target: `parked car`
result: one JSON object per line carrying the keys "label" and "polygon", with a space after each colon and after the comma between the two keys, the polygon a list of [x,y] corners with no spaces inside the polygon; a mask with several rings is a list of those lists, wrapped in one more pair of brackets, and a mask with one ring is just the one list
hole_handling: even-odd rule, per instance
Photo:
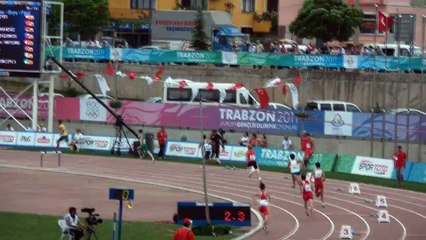
{"label": "parked car", "polygon": [[289,111],[293,110],[288,106],[280,103],[270,102],[268,108],[268,109],[275,110],[288,110],[286,111],[291,110]]}
{"label": "parked car", "polygon": [[320,111],[334,111],[353,112],[362,112],[358,106],[352,103],[348,102],[329,100],[310,100],[312,101],[308,101],[306,105],[305,110]]}
{"label": "parked car", "polygon": [[426,113],[420,110],[412,108],[400,108],[396,109],[393,109],[389,111],[387,111],[393,114],[399,115],[420,116],[426,116]]}
{"label": "parked car", "polygon": [[[111,97],[112,96],[106,95],[105,96],[102,94],[95,94],[95,96],[102,100],[115,100],[115,98]],[[92,95],[88,94],[86,94],[78,96],[79,98],[86,99],[93,99]]]}

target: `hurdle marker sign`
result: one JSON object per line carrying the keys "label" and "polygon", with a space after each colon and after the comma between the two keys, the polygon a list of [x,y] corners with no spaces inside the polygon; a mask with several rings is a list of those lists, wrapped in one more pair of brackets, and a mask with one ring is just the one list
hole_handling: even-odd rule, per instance
{"label": "hurdle marker sign", "polygon": [[41,151],[40,154],[41,154],[40,161],[40,167],[43,168],[43,165],[44,155],[49,154],[57,154],[58,168],[62,167],[61,166],[61,153],[62,155],[61,151]]}

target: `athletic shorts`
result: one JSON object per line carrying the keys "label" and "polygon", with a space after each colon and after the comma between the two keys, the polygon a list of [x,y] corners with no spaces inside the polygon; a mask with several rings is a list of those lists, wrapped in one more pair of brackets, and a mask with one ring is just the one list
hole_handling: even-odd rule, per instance
{"label": "athletic shorts", "polygon": [[300,171],[298,172],[291,173],[292,176],[300,176]]}
{"label": "athletic shorts", "polygon": [[305,192],[307,193],[303,193],[303,199],[305,202],[309,200],[309,199],[313,199],[313,195],[312,192]]}
{"label": "athletic shorts", "polygon": [[204,159],[205,158],[206,159],[210,159],[211,153],[210,151],[205,151]]}
{"label": "athletic shorts", "polygon": [[61,136],[58,140],[58,142],[64,141],[68,142],[69,140],[68,139],[68,135],[64,135],[66,136]]}
{"label": "athletic shorts", "polygon": [[256,168],[257,170],[258,166],[256,161],[252,161],[248,162],[247,166],[250,167],[254,167],[255,170]]}
{"label": "athletic shorts", "polygon": [[266,206],[261,206],[260,208],[259,206],[259,210],[262,214],[266,215],[269,215],[270,213],[269,208]]}
{"label": "athletic shorts", "polygon": [[316,178],[315,183],[315,193],[318,193],[319,191],[320,188],[322,190],[324,188],[323,181],[321,180],[317,180]]}

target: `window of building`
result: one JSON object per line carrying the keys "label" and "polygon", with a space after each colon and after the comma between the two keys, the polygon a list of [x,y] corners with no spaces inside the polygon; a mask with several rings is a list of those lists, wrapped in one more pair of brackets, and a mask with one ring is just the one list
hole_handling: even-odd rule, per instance
{"label": "window of building", "polygon": [[278,0],[268,0],[267,3],[267,11],[270,12],[278,12]]}
{"label": "window of building", "polygon": [[375,33],[376,25],[376,15],[373,13],[365,13],[364,16],[363,21],[360,26],[360,33],[363,34],[373,34]]}
{"label": "window of building", "polygon": [[242,12],[255,12],[255,0],[242,0]]}
{"label": "window of building", "polygon": [[130,3],[130,8],[133,9],[154,9],[156,5],[156,0],[131,0]]}
{"label": "window of building", "polygon": [[182,8],[186,9],[190,9],[191,7],[191,0],[181,0],[181,4]]}

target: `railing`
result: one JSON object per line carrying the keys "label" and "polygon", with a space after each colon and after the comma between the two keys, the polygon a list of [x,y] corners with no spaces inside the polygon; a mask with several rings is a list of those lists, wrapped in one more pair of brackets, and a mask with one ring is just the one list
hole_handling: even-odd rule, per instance
{"label": "railing", "polygon": [[[383,71],[416,71],[421,72],[426,71],[426,58],[422,57],[393,57],[346,55],[341,56],[327,55],[311,55],[307,54],[295,55],[288,54],[266,53],[261,54],[244,52],[237,53],[231,52],[189,51],[155,50],[135,49],[113,48],[63,48],[63,58],[67,61],[89,60],[94,61],[118,61],[144,63],[181,63],[241,65],[273,66],[291,68],[311,68],[334,69],[372,70]],[[59,51],[53,49],[55,56]],[[45,53],[50,54],[50,51]]]}

